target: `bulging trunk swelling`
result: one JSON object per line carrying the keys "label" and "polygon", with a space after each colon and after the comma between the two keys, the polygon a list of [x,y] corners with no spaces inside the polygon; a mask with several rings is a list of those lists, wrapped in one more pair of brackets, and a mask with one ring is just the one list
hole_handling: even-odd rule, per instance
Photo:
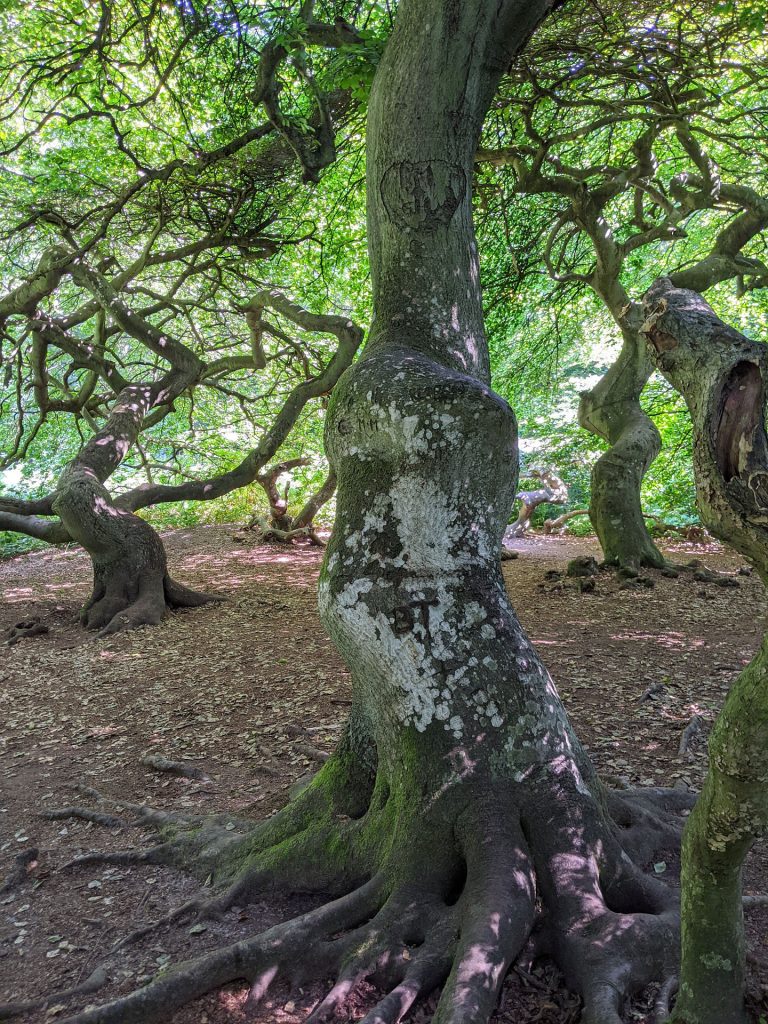
{"label": "bulging trunk swelling", "polygon": [[590,517],[607,563],[633,567],[663,567],[666,562],[647,531],[641,505],[641,485],[646,472],[660,451],[661,439],[655,424],[641,408],[639,399],[653,367],[647,355],[644,339],[633,331],[624,330],[624,343],[619,357],[593,389],[581,396],[579,420],[582,427],[609,442],[612,447],[599,458],[592,470]]}
{"label": "bulging trunk swelling", "polygon": [[361,824],[364,835],[384,807],[391,831],[369,871],[392,879],[390,905],[399,905],[398,888],[437,896],[451,930],[443,937],[438,981],[448,976],[435,1020],[445,1024],[488,1020],[506,969],[519,953],[534,923],[537,891],[549,910],[538,930],[539,947],[556,955],[585,999],[585,1022],[616,1024],[623,994],[669,972],[675,955],[675,901],[652,879],[648,879],[627,855],[647,856],[660,834],[672,835],[652,812],[643,820],[627,811],[621,845],[607,807],[607,798],[568,722],[553,683],[523,632],[506,595],[499,567],[501,537],[516,490],[516,421],[508,405],[490,390],[470,192],[472,159],[484,113],[514,40],[524,38],[547,7],[531,4],[405,0],[399,8],[397,26],[377,72],[370,104],[368,170],[369,223],[375,316],[368,348],[335,388],[326,424],[326,449],[338,479],[337,519],[320,580],[320,608],[324,623],[352,672],[356,748],[375,768],[374,796]]}
{"label": "bulging trunk swelling", "polygon": [[[507,967],[517,957],[535,921],[534,904],[537,891],[548,907],[548,923],[539,922],[539,950],[555,955],[586,1000],[585,1021],[616,1024],[622,996],[674,969],[676,912],[673,899],[637,868],[623,849],[595,774],[569,723],[554,686],[509,605],[499,567],[500,539],[515,490],[516,434],[513,413],[485,384],[404,348],[369,353],[343,379],[331,402],[326,444],[340,481],[336,528],[326,556],[320,588],[321,617],[353,674],[353,710],[361,750],[375,751],[376,792],[391,802],[393,841],[374,869],[390,874],[395,885],[418,882],[447,902],[456,888],[459,940],[449,947],[453,963],[436,1021],[486,1021]],[[648,832],[642,855],[635,845],[644,824],[630,811],[623,847],[642,862],[655,841]],[[480,944],[486,952],[482,968],[470,969],[471,951]],[[488,920],[494,914],[503,923],[494,939]],[[366,818],[376,821],[373,801]]]}
{"label": "bulging trunk swelling", "polygon": [[[681,1024],[716,1024],[746,1020],[744,1001],[744,932],[741,899],[741,867],[754,840],[768,830],[768,640],[733,685],[709,742],[709,774],[684,834],[682,889],[683,951],[679,997],[673,1018]],[[733,546],[754,564],[768,586],[768,532],[765,525],[768,508],[768,441],[765,424],[765,402],[768,361],[765,346],[752,341],[721,322],[698,293],[673,287],[669,279],[659,279],[643,300],[647,317],[644,328],[658,367],[685,399],[691,414],[697,499],[703,523],[714,534]]]}
{"label": "bulging trunk swelling", "polygon": [[[356,696],[374,722],[377,747],[395,747],[404,730],[429,737],[428,747],[440,759],[475,733],[482,734],[483,761],[492,760],[503,776],[526,770],[517,758],[527,749],[533,766],[566,755],[584,765],[553,688],[523,635],[506,598],[499,568],[500,538],[515,489],[514,473],[505,467],[516,466],[516,430],[512,410],[485,385],[406,350],[366,357],[346,381],[334,404],[326,441],[339,476],[340,500],[335,534],[327,556],[321,588],[321,607],[326,625],[361,684]],[[506,745],[515,751],[504,769]],[[510,679],[523,679],[517,692]]]}
{"label": "bulging trunk swelling", "polygon": [[397,1024],[419,998],[445,983],[434,1020],[440,1024],[488,1024],[507,968],[531,938],[531,955],[553,954],[584,999],[583,1024],[619,1024],[624,996],[674,971],[678,919],[675,898],[644,868],[659,847],[668,849],[680,833],[664,814],[688,802],[665,790],[615,795],[602,788],[565,715],[556,690],[509,605],[499,567],[501,538],[516,488],[516,426],[510,407],[490,390],[469,185],[479,130],[498,77],[551,4],[548,0],[400,0],[394,32],[377,71],[369,108],[368,204],[375,318],[370,343],[334,389],[326,422],[327,453],[338,478],[337,519],[321,573],[319,601],[322,618],[352,673],[352,709],[345,741],[301,794],[233,850],[227,862],[245,869],[220,907],[242,900],[250,885],[297,879],[340,898],[254,938],[206,955],[89,1018],[83,1014],[68,1024],[109,1024],[137,1019],[167,1020],[169,1007],[235,978],[247,977],[256,999],[279,973],[298,984],[334,973],[339,980],[311,1015],[313,1022],[336,1016],[356,982],[371,977],[385,993],[365,1021]]}

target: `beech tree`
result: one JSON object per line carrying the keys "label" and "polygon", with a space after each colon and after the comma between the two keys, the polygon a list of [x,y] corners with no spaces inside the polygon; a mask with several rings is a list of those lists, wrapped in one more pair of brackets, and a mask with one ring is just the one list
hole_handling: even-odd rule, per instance
{"label": "beech tree", "polygon": [[[666,565],[646,526],[639,493],[643,477],[660,450],[659,430],[639,402],[654,366],[643,337],[633,330],[625,315],[641,280],[649,285],[662,265],[691,263],[708,250],[716,233],[751,202],[738,187],[761,182],[762,169],[750,154],[762,131],[752,110],[765,78],[758,23],[724,8],[715,17],[707,5],[684,13],[662,12],[628,25],[624,12],[596,9],[579,19],[578,40],[550,31],[516,65],[485,135],[506,144],[480,148],[478,163],[506,169],[496,184],[517,194],[547,199],[554,204],[541,253],[551,278],[569,289],[590,288],[604,305],[621,334],[621,352],[599,382],[580,397],[579,422],[610,445],[592,468],[590,517],[607,562],[632,567]],[[745,250],[745,239],[723,230],[699,286],[702,290],[734,277],[747,289],[762,285],[767,269],[757,245]]]}
{"label": "beech tree", "polygon": [[[112,283],[69,249],[46,252],[34,278],[4,299],[5,314],[22,318],[22,337],[32,336],[32,359],[40,424],[52,410],[86,411],[91,401],[108,409],[103,426],[91,421],[93,434],[61,474],[54,492],[40,499],[0,498],[0,526],[54,543],[75,540],[92,556],[94,588],[80,615],[85,626],[105,634],[160,621],[167,608],[197,606],[215,598],[191,591],[169,577],[162,542],[153,527],[133,513],[164,501],[210,500],[259,479],[263,469],[287,437],[308,401],[328,393],[352,360],[363,334],[348,318],[311,314],[273,290],[259,294],[245,309],[260,320],[265,307],[274,307],[289,321],[311,331],[335,334],[339,345],[323,365],[312,369],[307,359],[299,382],[290,390],[257,447],[231,471],[175,485],[147,483],[113,498],[105,484],[146,429],[164,418],[182,394],[206,383],[221,389],[231,373],[267,366],[263,345],[253,342],[251,351],[205,360],[170,332],[167,321],[162,329],[126,305]],[[170,366],[134,381],[121,372],[107,354],[108,336],[122,330],[148,352]],[[66,275],[89,292],[93,298],[66,318],[41,312],[37,302],[51,295]],[[66,376],[85,370],[80,388],[64,400],[50,396],[49,383],[62,354],[72,360]],[[95,336],[84,341],[72,335],[66,328],[94,319]],[[306,529],[317,504],[312,500],[300,515],[298,529]],[[96,382],[106,383],[113,395],[95,393]],[[158,305],[174,308],[177,299],[161,297]]]}
{"label": "beech tree", "polygon": [[568,498],[567,487],[552,468],[533,468],[527,475],[532,479],[541,482],[541,486],[533,490],[519,492],[515,497],[522,503],[516,519],[508,528],[507,535],[514,537],[523,537],[531,524],[531,518],[538,507],[543,504],[564,504]]}
{"label": "beech tree", "polygon": [[[728,180],[728,171],[689,127],[695,113],[672,117],[668,109],[661,125],[645,129],[632,143],[620,173],[613,166],[584,174],[602,180],[573,188],[575,175],[558,164],[556,179],[533,172],[539,186],[566,194],[571,207],[566,219],[591,243],[594,262],[588,281],[607,303],[626,340],[621,357],[601,383],[631,379],[620,371],[629,339],[638,365],[658,368],[686,401],[692,420],[697,503],[704,526],[747,558],[766,582],[765,538],[763,534],[768,444],[765,422],[765,347],[724,323],[700,294],[733,279],[741,295],[768,286],[762,235],[768,225],[768,201],[744,174],[739,181]],[[745,1021],[745,947],[740,876],[747,851],[768,828],[768,804],[765,799],[767,715],[765,700],[765,643],[734,683],[709,740],[709,775],[684,832],[682,884],[682,963],[679,995],[671,1018],[680,1024],[712,1024],[723,1021]],[[712,210],[708,228],[713,234],[708,250],[701,237],[693,250],[699,257],[655,280],[643,295],[632,296],[619,281],[626,258],[637,250],[647,257],[658,236],[683,234],[692,215]],[[634,191],[633,208],[643,210],[649,191],[651,206],[661,209],[658,221],[636,232],[608,221],[605,206],[626,187]],[[660,185],[655,154],[670,127],[692,167]],[[711,144],[721,155],[750,137],[752,126],[747,115],[738,123],[740,136],[719,147],[716,135]],[[755,82],[750,74],[740,81],[737,73],[736,89],[746,89]],[[749,54],[743,51],[735,69],[749,67]],[[761,181],[759,167],[751,180]]]}
{"label": "beech tree", "polygon": [[[631,525],[640,509],[638,484],[654,445],[642,444],[643,430],[628,428],[627,405],[642,419],[638,396],[655,366],[686,400],[692,421],[697,502],[704,526],[747,558],[766,581],[765,538],[762,531],[766,498],[765,347],[724,323],[700,294],[733,279],[741,295],[768,286],[763,233],[768,225],[768,209],[760,164],[743,159],[757,126],[746,105],[735,122],[725,115],[719,99],[694,86],[694,75],[683,75],[685,101],[675,90],[674,78],[659,71],[680,69],[681,34],[670,45],[664,25],[658,39],[644,32],[642,45],[660,49],[657,60],[637,62],[638,78],[661,86],[634,137],[623,137],[608,166],[572,167],[557,150],[575,135],[559,126],[546,138],[526,124],[533,151],[514,147],[480,156],[513,166],[521,190],[559,194],[567,204],[551,232],[548,248],[552,274],[582,280],[600,295],[623,333],[624,345],[616,365],[583,400],[582,415],[607,401],[607,417],[622,426],[608,464],[619,463],[610,485],[616,522],[598,533],[607,555],[614,551],[617,560],[639,560],[645,541]],[[765,698],[765,643],[735,682],[709,739],[709,775],[684,833],[682,884],[682,964],[679,995],[671,1019],[682,1024],[710,1024],[745,1021],[745,947],[740,876],[747,851],[768,827],[765,790],[768,719]],[[635,253],[647,261],[641,279],[654,269],[654,248],[659,239],[686,239],[687,229],[704,210],[710,213],[705,232],[682,250],[680,266],[655,280],[645,293],[632,295],[621,280]],[[758,50],[743,43],[737,59],[716,48],[717,61],[726,57],[733,95],[745,96],[762,78]],[[554,96],[534,76],[534,103]],[[603,491],[593,491],[591,514],[599,523]],[[605,108],[608,123],[634,115]],[[699,48],[710,56],[712,42],[727,43],[727,34]],[[577,139],[591,130],[587,123],[574,131]],[[625,221],[628,198],[635,218]],[[559,247],[559,266],[551,254]]]}
{"label": "beech tree", "polygon": [[[308,49],[363,48],[364,39],[341,20],[329,25],[314,18],[312,5],[272,12],[275,24],[257,25],[258,47],[246,36],[231,44],[238,23],[220,22],[215,10],[76,4],[56,16],[42,9],[17,24],[10,9],[7,28],[29,34],[35,45],[2,53],[5,132],[1,151],[11,166],[1,221],[14,283],[0,298],[0,355],[6,367],[2,408],[16,418],[2,467],[22,462],[52,417],[66,415],[74,419],[81,441],[50,493],[34,497],[0,495],[0,528],[54,543],[78,541],[92,557],[95,586],[81,613],[85,626],[106,633],[158,622],[168,607],[199,605],[212,598],[192,592],[170,577],[160,536],[136,511],[165,502],[212,500],[259,479],[312,400],[325,398],[358,349],[363,334],[348,317],[310,312],[267,284],[258,264],[312,236],[313,228],[279,212],[302,189],[294,170],[310,183],[336,158],[335,132],[352,107],[349,91],[330,95],[319,87],[306,65]],[[149,466],[140,443],[184,401],[191,410],[206,390],[254,421],[253,407],[259,405],[259,442],[237,465],[172,484],[153,480],[115,495],[106,485],[134,449]],[[226,108],[217,89],[199,90],[195,67],[218,77],[230,98]],[[325,490],[299,514],[298,529],[306,529]],[[222,122],[212,139],[200,125],[208,115]],[[95,142],[104,164],[93,179],[91,149]],[[279,95],[292,75],[293,92],[289,101]],[[189,91],[201,108],[180,99],[177,90]],[[270,373],[265,389],[254,385],[257,373]],[[62,167],[54,159],[63,147],[69,161]],[[242,73],[243,60],[250,59],[248,80]]]}
{"label": "beech tree", "polygon": [[272,883],[325,893],[332,901],[268,931],[180,965],[123,999],[67,1017],[67,1024],[165,1020],[173,1008],[218,985],[244,977],[258,999],[275,979],[338,978],[309,1020],[329,1019],[358,981],[373,976],[383,993],[367,1024],[399,1021],[421,995],[443,985],[435,1020],[447,1024],[489,1021],[507,968],[523,951],[552,955],[583,999],[586,1024],[619,1024],[623,999],[655,980],[666,984],[677,970],[678,914],[675,894],[644,869],[657,848],[675,842],[687,796],[658,788],[614,793],[600,782],[570,725],[553,683],[510,607],[499,566],[501,539],[516,488],[516,424],[511,408],[491,390],[471,203],[472,166],[483,121],[504,69],[553,6],[549,1],[402,0],[372,87],[367,137],[368,227],[375,315],[366,349],[333,390],[325,441],[338,482],[337,520],[320,581],[320,615],[352,673],[354,699],[344,740],[307,789],[267,822],[234,834],[210,822],[140,858],[192,860],[232,886],[215,903],[220,910]]}

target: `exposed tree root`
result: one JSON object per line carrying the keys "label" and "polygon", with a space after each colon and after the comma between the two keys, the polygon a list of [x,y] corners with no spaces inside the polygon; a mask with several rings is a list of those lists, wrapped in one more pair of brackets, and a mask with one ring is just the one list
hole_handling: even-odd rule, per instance
{"label": "exposed tree root", "polygon": [[681,833],[681,820],[679,816],[693,807],[697,797],[694,793],[664,788],[638,788],[619,792],[608,791],[606,801],[611,816],[620,829],[619,841],[622,847],[635,863],[642,867],[648,866],[658,851],[676,849],[679,845]]}
{"label": "exposed tree root", "polygon": [[65,1024],[145,1024],[166,1020],[173,1010],[213,989],[232,981],[244,979],[250,982],[257,996],[263,996],[279,973],[292,970],[309,948],[320,947],[314,955],[317,966],[325,971],[334,961],[339,962],[351,944],[350,940],[335,938],[338,932],[351,930],[351,934],[377,910],[381,902],[381,881],[374,879],[350,894],[288,922],[276,926],[249,940],[238,942],[178,966],[141,989],[102,1007],[89,1009],[66,1019]]}
{"label": "exposed tree root", "polygon": [[168,574],[163,580],[165,599],[170,608],[175,609],[200,607],[212,603],[219,603],[228,600],[223,595],[209,594],[196,591],[185,586],[172,579]]}
{"label": "exposed tree root", "polygon": [[62,820],[70,818],[74,818],[98,824],[108,828],[125,827],[127,823],[124,819],[116,816],[92,810],[88,808],[77,806],[68,806],[41,812],[40,817],[51,820]]}
{"label": "exposed tree root", "polygon": [[[275,817],[218,847],[219,879],[230,879],[229,887],[211,900],[192,900],[121,939],[109,954],[161,927],[169,927],[189,916],[217,916],[273,885],[336,894],[334,898],[311,912],[167,970],[144,988],[98,1008],[90,1008],[67,1018],[64,1024],[140,1024],[167,1020],[175,1009],[226,983],[245,980],[250,987],[249,1002],[261,1000],[277,980],[296,986],[332,976],[335,983],[307,1019],[310,1024],[336,1019],[354,989],[366,980],[381,990],[381,1001],[364,1017],[364,1024],[397,1024],[418,1000],[443,985],[434,1021],[438,1024],[486,1024],[494,1010],[505,974],[532,938],[536,954],[554,957],[584,1001],[583,1024],[619,1024],[623,999],[653,982],[663,985],[656,1007],[669,1006],[677,967],[678,915],[676,895],[641,866],[659,851],[679,842],[680,813],[692,804],[690,795],[670,790],[604,791],[603,800],[611,819],[589,793],[568,781],[547,778],[548,801],[541,800],[541,786],[519,791],[485,787],[457,801],[451,792],[433,799],[416,814],[411,803],[378,784],[371,793],[365,814],[349,817],[337,754],[302,794]],[[150,850],[106,855],[108,860],[178,863],[181,856],[210,867],[210,844],[219,844],[220,819],[195,831],[193,840],[182,834]]]}
{"label": "exposed tree root", "polygon": [[162,756],[151,754],[145,754],[140,760],[140,764],[158,771],[203,782],[211,782],[210,778],[204,770],[197,765],[186,762],[170,760]]}
{"label": "exposed tree root", "polygon": [[13,1003],[0,1004],[0,1021],[7,1020],[40,1009],[45,1009],[55,1000],[59,1002],[81,995],[94,993],[104,987],[108,981],[108,977],[103,967],[99,965],[89,976],[85,981],[71,988],[51,996],[42,997],[38,999]]}
{"label": "exposed tree root", "polygon": [[40,622],[39,618],[34,618],[18,622],[5,633],[5,642],[6,646],[13,646],[21,640],[39,635],[43,635],[49,633],[49,627]]}
{"label": "exposed tree root", "polygon": [[679,980],[676,976],[671,976],[667,980],[660,988],[659,992],[654,1002],[653,1011],[653,1024],[664,1024],[668,1019],[671,1012],[673,1000],[678,990]]}
{"label": "exposed tree root", "polygon": [[110,565],[108,570],[95,571],[94,590],[81,612],[81,622],[87,629],[97,631],[99,636],[107,636],[121,631],[159,623],[169,609],[193,608],[225,600],[224,596],[199,593],[179,584],[160,568],[149,566],[138,572],[129,564],[123,565]]}

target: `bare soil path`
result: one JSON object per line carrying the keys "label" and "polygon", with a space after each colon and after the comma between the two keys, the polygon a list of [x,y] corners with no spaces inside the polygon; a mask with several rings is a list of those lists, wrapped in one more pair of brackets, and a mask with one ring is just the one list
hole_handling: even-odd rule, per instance
{"label": "bare soil path", "polygon": [[[50,631],[0,648],[0,887],[26,853],[22,881],[0,894],[0,1004],[49,996],[49,1004],[15,1019],[27,1024],[57,1020],[88,1001],[61,1004],[55,993],[83,982],[104,962],[109,983],[90,999],[101,1002],[142,983],[164,965],[254,932],[303,906],[298,897],[265,897],[262,904],[235,909],[221,923],[163,929],[107,958],[110,947],[134,928],[166,913],[200,890],[200,883],[170,868],[95,865],[60,871],[65,863],[83,852],[148,844],[151,836],[137,827],[109,828],[73,819],[45,820],[39,812],[84,801],[72,788],[83,783],[124,801],[259,820],[285,803],[292,785],[317,768],[321,754],[335,746],[349,701],[349,677],[317,619],[315,591],[321,555],[318,549],[236,544],[230,527],[201,527],[165,535],[172,572],[188,586],[225,593],[229,602],[169,617],[158,627],[99,640],[76,625],[77,608],[89,592],[89,560],[78,550],[37,552],[0,563],[0,636],[16,623],[38,618]],[[767,603],[759,580],[737,574],[742,561],[718,549],[680,548],[669,555],[681,562],[694,557],[734,578],[737,588],[695,581],[689,572],[674,580],[652,573],[653,587],[627,586],[611,572],[598,575],[594,592],[582,593],[561,575],[570,557],[598,553],[593,541],[573,538],[534,538],[515,542],[520,557],[503,567],[513,602],[557,683],[572,719],[601,773],[621,783],[699,787],[706,758],[706,734],[734,677],[753,654],[763,634]],[[280,991],[258,1010],[245,1008],[242,988],[209,996],[169,1018],[168,1024],[296,1024],[304,1017],[319,993]],[[578,1021],[578,1001],[561,988],[553,968],[539,965],[531,978],[511,972],[496,1022],[566,1024]],[[748,910],[753,1019],[768,1013],[768,907]],[[762,844],[749,860],[745,891],[768,894],[768,852]],[[192,765],[203,778],[176,777],[140,762],[149,755]],[[682,732],[697,715],[701,725],[684,755],[678,753]],[[648,1000],[627,1008],[627,1021],[648,1022]],[[677,867],[672,856],[655,870],[672,878]],[[416,1022],[428,1020],[428,1007],[412,1016]]]}

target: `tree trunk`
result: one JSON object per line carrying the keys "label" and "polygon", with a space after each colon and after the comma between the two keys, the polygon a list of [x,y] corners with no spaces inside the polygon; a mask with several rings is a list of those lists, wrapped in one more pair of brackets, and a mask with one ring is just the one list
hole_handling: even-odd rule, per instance
{"label": "tree trunk", "polygon": [[540,505],[545,503],[564,504],[568,498],[567,487],[552,469],[533,469],[528,475],[543,481],[544,487],[537,490],[519,492],[514,497],[522,503],[516,519],[505,531],[505,537],[523,537],[530,527],[532,517],[535,511]]}
{"label": "tree trunk", "polygon": [[405,2],[376,77],[369,112],[368,204],[375,319],[365,354],[335,388],[325,442],[339,481],[336,528],[327,553],[319,594],[322,617],[353,675],[353,720],[364,751],[375,750],[374,806],[385,804],[383,819],[393,831],[384,866],[396,887],[412,886],[457,909],[445,972],[451,970],[435,1020],[465,1023],[488,1020],[506,969],[523,947],[533,924],[536,891],[550,912],[541,938],[585,997],[585,1021],[615,1024],[624,993],[668,972],[674,961],[675,914],[669,899],[623,855],[592,768],[569,725],[556,691],[509,605],[499,568],[500,541],[515,492],[516,424],[511,409],[490,389],[470,191],[472,160],[480,126],[499,73],[548,5],[524,3]]}
{"label": "tree trunk", "polygon": [[[679,996],[673,1019],[680,1024],[720,1024],[747,1020],[744,1002],[745,946],[741,898],[741,872],[743,861],[754,840],[768,830],[768,640],[733,685],[709,741],[709,774],[684,834],[682,886],[683,952]],[[685,399],[692,417],[697,500],[703,523],[714,534],[733,546],[755,565],[764,583],[768,584],[768,441],[765,424],[765,400],[768,377],[768,349],[722,323],[698,293],[674,287],[668,279],[659,279],[649,291],[644,302],[647,318],[643,328],[660,370]]]}
{"label": "tree trunk", "polygon": [[393,33],[376,73],[368,112],[368,210],[375,320],[369,344],[333,391],[326,426],[326,447],[338,480],[337,517],[318,588],[321,616],[352,674],[352,710],[344,742],[300,795],[244,840],[215,845],[215,876],[236,875],[234,886],[215,905],[220,910],[272,881],[337,896],[314,911],[179,967],[108,1007],[83,1012],[65,1024],[110,1024],[167,1019],[171,1008],[219,984],[245,977],[258,999],[276,977],[299,985],[334,973],[338,981],[307,1021],[312,1024],[345,1014],[344,1003],[357,983],[370,977],[384,993],[365,1024],[397,1024],[420,996],[445,983],[434,1019],[439,1024],[488,1024],[507,969],[531,938],[530,953],[553,955],[584,999],[583,1024],[619,1024],[624,996],[676,971],[678,916],[675,898],[646,868],[658,847],[669,849],[679,836],[679,824],[665,815],[688,802],[668,790],[614,795],[601,786],[567,719],[557,692],[508,603],[499,565],[501,538],[515,492],[517,457],[515,418],[508,404],[490,390],[470,192],[472,161],[482,121],[502,71],[550,6],[547,0],[401,0]]}
{"label": "tree trunk", "polygon": [[103,483],[123,460],[137,436],[145,415],[160,398],[167,394],[168,380],[159,385],[132,385],[121,392],[103,429],[93,436],[64,471],[58,483],[53,509],[73,540],[81,544],[91,557],[94,574],[93,592],[81,611],[81,620],[87,628],[100,630],[102,635],[161,621],[167,607],[195,606],[217,599],[190,591],[168,576],[165,552],[160,538],[151,526],[132,513],[117,508]]}
{"label": "tree trunk", "polygon": [[662,447],[657,427],[641,408],[639,398],[654,366],[647,355],[645,340],[635,332],[623,329],[624,341],[619,357],[593,389],[582,394],[579,410],[579,420],[582,427],[607,441],[612,447],[600,457],[593,467],[591,481],[590,518],[607,563],[628,567],[664,567],[665,561],[648,532],[642,511],[640,491],[643,477]]}

